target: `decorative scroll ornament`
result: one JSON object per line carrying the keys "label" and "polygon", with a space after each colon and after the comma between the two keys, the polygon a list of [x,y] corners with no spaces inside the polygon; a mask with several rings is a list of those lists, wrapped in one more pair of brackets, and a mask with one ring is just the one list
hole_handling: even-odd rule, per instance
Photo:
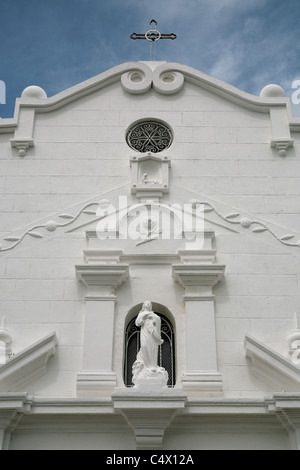
{"label": "decorative scroll ornament", "polygon": [[139,94],[147,92],[151,87],[159,93],[164,94],[173,94],[179,92],[182,88],[184,84],[184,75],[180,72],[173,69],[173,67],[168,64],[162,64],[156,67],[153,71],[146,65],[140,62],[135,68],[122,74],[121,77],[121,83],[122,87],[126,92],[134,94]]}

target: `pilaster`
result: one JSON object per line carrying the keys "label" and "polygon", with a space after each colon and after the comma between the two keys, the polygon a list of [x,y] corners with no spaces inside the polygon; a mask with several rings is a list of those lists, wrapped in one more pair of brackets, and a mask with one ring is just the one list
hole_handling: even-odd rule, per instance
{"label": "pilaster", "polygon": [[31,108],[20,108],[19,116],[19,120],[18,127],[15,132],[14,138],[11,139],[11,146],[17,149],[20,157],[24,157],[26,152],[28,148],[34,146],[33,134],[34,122],[35,110]]}
{"label": "pilaster", "polygon": [[271,147],[276,149],[280,156],[286,156],[288,149],[294,146],[294,141],[291,137],[289,126],[289,122],[286,107],[280,106],[276,107],[272,107],[270,110],[270,114],[272,133]]}
{"label": "pilaster", "polygon": [[184,287],[184,294],[183,299],[185,303],[186,319],[186,371],[182,379],[182,388],[191,394],[195,393],[206,396],[214,396],[222,394],[222,377],[218,370],[216,344],[214,299],[213,288],[222,278],[224,274],[225,266],[207,262],[207,250],[205,253],[206,263],[201,260],[202,256],[201,250],[192,257],[190,252],[180,252],[182,264],[173,264],[173,276],[176,281]]}
{"label": "pilaster", "polygon": [[82,369],[77,376],[77,396],[90,396],[109,395],[115,387],[117,383],[116,374],[112,369],[114,328],[116,295],[116,289],[127,279],[129,270],[129,265],[124,263],[110,262],[106,262],[104,258],[96,263],[76,266],[77,277],[87,288],[85,299],[86,308],[85,313],[84,338],[82,364]]}

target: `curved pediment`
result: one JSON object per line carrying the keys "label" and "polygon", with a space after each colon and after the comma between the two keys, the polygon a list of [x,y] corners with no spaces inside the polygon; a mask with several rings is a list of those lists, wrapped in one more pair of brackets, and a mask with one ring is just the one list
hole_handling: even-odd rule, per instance
{"label": "curved pediment", "polygon": [[[65,90],[51,97],[47,97],[46,93],[41,88],[34,86],[27,87],[16,101],[16,117],[19,107],[33,107],[40,112],[52,111],[84,96],[117,82],[119,82],[125,91],[136,94],[146,93],[151,87],[161,94],[173,94],[179,92],[184,86],[185,82],[190,82],[214,94],[221,96],[246,108],[261,112],[268,112],[271,106],[286,105],[289,101],[282,89],[276,85],[269,85],[262,90],[261,96],[252,95],[193,68],[179,63],[155,62],[127,62],[117,66]],[[0,126],[7,124],[12,119],[4,119]]]}
{"label": "curved pediment", "polygon": [[[249,110],[259,113],[270,114],[273,131],[271,146],[277,149],[281,156],[285,156],[289,147],[293,147],[294,142],[291,137],[289,127],[292,123],[289,98],[285,96],[285,92],[280,86],[273,84],[265,86],[259,96],[254,96],[195,69],[178,63],[154,62],[127,62],[112,68],[73,87],[67,89],[49,98],[43,89],[35,85],[27,87],[16,101],[14,119],[2,119],[0,125],[0,133],[5,133],[15,131],[15,135],[11,140],[11,146],[17,148],[21,157],[25,156],[27,149],[35,145],[33,134],[34,130],[35,113],[45,113],[61,109],[65,106],[82,98],[87,97],[114,84],[127,95],[141,95],[153,90],[160,95],[170,96],[176,94],[185,89],[187,84],[193,85],[199,92],[210,93],[212,97],[217,96],[245,110]],[[297,129],[297,123],[293,121],[294,130]]]}

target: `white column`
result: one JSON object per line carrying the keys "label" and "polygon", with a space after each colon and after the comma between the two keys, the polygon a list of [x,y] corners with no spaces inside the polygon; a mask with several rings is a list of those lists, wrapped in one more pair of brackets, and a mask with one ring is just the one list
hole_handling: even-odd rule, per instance
{"label": "white column", "polygon": [[116,289],[128,276],[129,264],[100,264],[76,266],[77,277],[86,285],[88,291],[85,298],[86,304],[82,369],[78,374],[77,379],[77,396],[92,396],[109,395],[117,385],[116,373],[112,370],[113,352],[114,328],[116,293]]}
{"label": "white column", "polygon": [[223,277],[225,266],[210,264],[192,264],[184,263],[173,265],[173,275],[176,281],[182,285],[185,289],[185,293],[184,297],[186,316],[186,370],[182,378],[182,385],[184,390],[191,392],[202,393],[207,396],[207,392],[212,396],[220,395],[222,391],[222,377],[218,370],[216,344],[215,323],[214,296],[211,288]]}

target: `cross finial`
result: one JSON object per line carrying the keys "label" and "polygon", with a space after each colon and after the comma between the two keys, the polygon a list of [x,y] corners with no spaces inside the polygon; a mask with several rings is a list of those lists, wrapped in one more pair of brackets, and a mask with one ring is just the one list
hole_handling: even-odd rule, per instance
{"label": "cross finial", "polygon": [[[145,33],[131,33],[130,38],[135,40],[138,39],[144,39],[148,40],[151,44],[150,49],[150,60],[151,58],[151,49],[152,43],[154,43],[156,47],[156,42],[161,39],[171,39],[173,40],[177,38],[177,35],[173,33],[167,33],[169,34],[161,33],[156,29],[150,29]],[[156,27],[157,25],[157,21],[153,19],[149,22],[151,28],[152,24],[155,24]]]}

